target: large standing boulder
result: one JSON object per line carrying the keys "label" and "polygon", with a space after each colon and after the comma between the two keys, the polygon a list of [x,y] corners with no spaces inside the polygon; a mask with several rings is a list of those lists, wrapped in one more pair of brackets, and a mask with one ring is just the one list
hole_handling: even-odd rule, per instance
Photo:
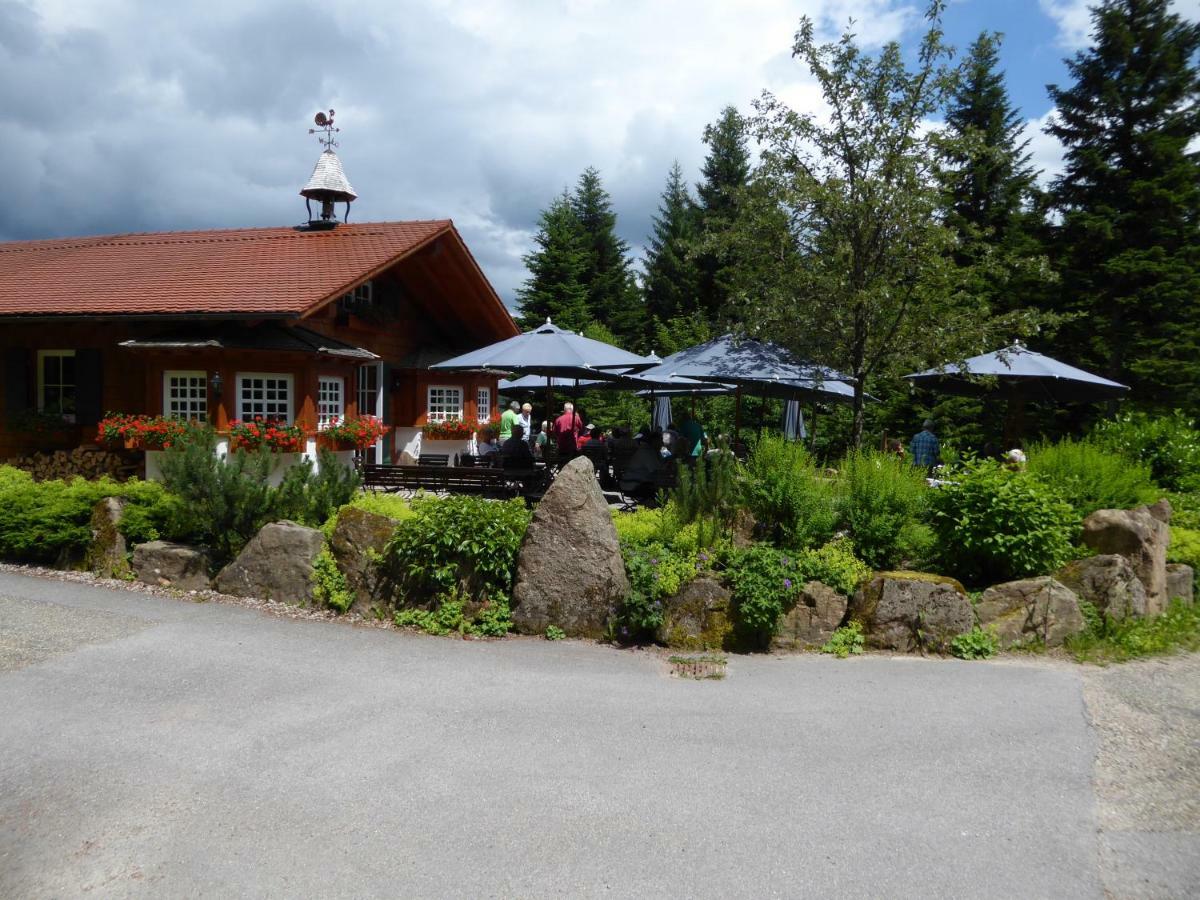
{"label": "large standing boulder", "polygon": [[910,652],[916,650],[947,651],[951,639],[972,629],[975,620],[971,604],[961,584],[952,579],[941,576],[912,572],[880,572],[859,589],[850,603],[849,616],[862,624],[867,646]]}
{"label": "large standing boulder", "polygon": [[330,540],[330,551],[355,598],[350,611],[368,615],[372,606],[387,602],[385,597],[380,596],[381,581],[377,561],[395,531],[396,522],[391,518],[354,507],[347,507],[340,512]]}
{"label": "large standing boulder", "polygon": [[570,461],[561,469],[537,507],[521,547],[512,602],[514,628],[525,633],[543,633],[550,624],[559,627],[569,636],[602,638],[609,619],[630,590],[612,518],[589,459],[581,456]]}
{"label": "large standing boulder", "polygon": [[675,595],[663,601],[663,619],[655,638],[670,648],[686,650],[716,650],[723,649],[732,631],[731,592],[715,580],[706,576],[688,582]]}
{"label": "large standing boulder", "polygon": [[1166,573],[1167,595],[1170,600],[1181,599],[1191,605],[1194,601],[1194,572],[1192,567],[1185,564],[1167,564]]}
{"label": "large standing boulder", "polygon": [[123,511],[124,501],[114,497],[108,497],[101,500],[94,506],[90,524],[92,533],[92,539],[86,552],[84,562],[86,568],[104,577],[117,578],[127,578],[130,573],[125,539],[119,529],[119,525]]}
{"label": "large standing boulder", "polygon": [[1170,539],[1170,504],[1163,500],[1151,507],[1141,507],[1130,510],[1099,509],[1084,520],[1082,540],[1086,545],[1103,554],[1118,554],[1127,558],[1146,591],[1146,615],[1156,615],[1162,612],[1167,603],[1166,574],[1166,554]]}
{"label": "large standing boulder", "polygon": [[324,538],[320,531],[287,520],[265,525],[246,546],[234,561],[221,570],[215,581],[217,591],[238,596],[259,598],[299,605],[312,604],[314,593],[314,561],[323,548]]}
{"label": "large standing boulder", "polygon": [[159,540],[135,545],[132,566],[136,580],[143,583],[182,590],[207,590],[211,585],[209,574],[210,560],[206,551],[185,545]]}
{"label": "large standing boulder", "polygon": [[1043,576],[1005,583],[988,588],[980,598],[977,608],[980,625],[995,631],[1002,647],[1008,647],[1031,640],[1041,640],[1047,647],[1061,645],[1065,638],[1082,630],[1085,625],[1076,594],[1053,577]]}
{"label": "large standing boulder", "polygon": [[1082,600],[1089,602],[1099,611],[1116,620],[1144,616],[1146,612],[1146,593],[1145,588],[1126,557],[1118,554],[1103,554],[1071,562],[1054,574],[1055,579],[1072,591]]}
{"label": "large standing boulder", "polygon": [[849,603],[849,598],[819,581],[812,581],[803,586],[795,607],[780,617],[776,634],[770,643],[773,650],[797,650],[818,648],[827,642],[832,634],[843,622]]}

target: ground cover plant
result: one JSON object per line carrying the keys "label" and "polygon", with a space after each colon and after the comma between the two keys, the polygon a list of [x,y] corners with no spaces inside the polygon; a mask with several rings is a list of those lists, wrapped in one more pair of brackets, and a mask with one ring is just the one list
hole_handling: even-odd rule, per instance
{"label": "ground cover plant", "polygon": [[999,649],[999,640],[994,630],[982,628],[976,624],[971,631],[954,637],[950,643],[950,651],[953,656],[966,660],[987,659],[996,655]]}
{"label": "ground cover plant", "polygon": [[1176,652],[1200,650],[1200,607],[1189,600],[1174,599],[1162,615],[1150,618],[1133,618],[1117,621],[1101,614],[1091,604],[1080,602],[1087,626],[1083,631],[1066,639],[1064,645],[1077,661],[1103,665],[1151,656],[1171,654]]}
{"label": "ground cover plant", "polygon": [[833,655],[841,660],[851,655],[857,655],[863,652],[865,645],[865,639],[860,622],[852,620],[845,625],[836,629],[825,644],[820,648],[820,652]]}

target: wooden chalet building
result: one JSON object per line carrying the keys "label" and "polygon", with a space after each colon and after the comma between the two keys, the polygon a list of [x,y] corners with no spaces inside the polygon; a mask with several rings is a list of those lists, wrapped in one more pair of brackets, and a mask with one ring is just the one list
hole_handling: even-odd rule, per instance
{"label": "wooden chalet building", "polygon": [[98,420],[108,411],[155,414],[210,421],[220,432],[233,418],[280,417],[314,432],[332,416],[376,415],[395,427],[375,451],[376,461],[393,461],[406,439],[431,418],[488,421],[497,410],[494,377],[429,375],[424,365],[517,334],[516,325],[449,220],[311,226],[120,235],[0,243],[0,460],[35,450],[67,449],[92,440]]}

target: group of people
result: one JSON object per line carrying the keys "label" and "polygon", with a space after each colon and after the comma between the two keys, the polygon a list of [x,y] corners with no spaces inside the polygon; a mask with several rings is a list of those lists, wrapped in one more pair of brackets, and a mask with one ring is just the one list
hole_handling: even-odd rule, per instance
{"label": "group of people", "polygon": [[[909,457],[913,466],[932,472],[942,462],[940,442],[935,431],[935,423],[931,418],[923,421],[922,430],[913,437],[909,446]],[[995,443],[990,442],[982,447],[981,458],[1000,460],[1008,469],[1019,470],[1024,468],[1026,461],[1026,455],[1022,449],[1015,448],[1003,453]],[[904,446],[898,441],[890,441],[888,450],[904,457]]]}

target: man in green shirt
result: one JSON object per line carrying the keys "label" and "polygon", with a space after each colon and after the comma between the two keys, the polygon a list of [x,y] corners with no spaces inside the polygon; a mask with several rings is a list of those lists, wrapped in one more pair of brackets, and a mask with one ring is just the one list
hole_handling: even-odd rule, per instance
{"label": "man in green shirt", "polygon": [[511,437],[513,425],[518,421],[520,412],[520,404],[516,401],[511,401],[509,408],[501,415],[499,438],[502,443]]}
{"label": "man in green shirt", "polygon": [[679,430],[681,437],[681,451],[676,455],[699,457],[703,452],[703,443],[705,435],[702,425],[693,416],[689,415],[683,421]]}

